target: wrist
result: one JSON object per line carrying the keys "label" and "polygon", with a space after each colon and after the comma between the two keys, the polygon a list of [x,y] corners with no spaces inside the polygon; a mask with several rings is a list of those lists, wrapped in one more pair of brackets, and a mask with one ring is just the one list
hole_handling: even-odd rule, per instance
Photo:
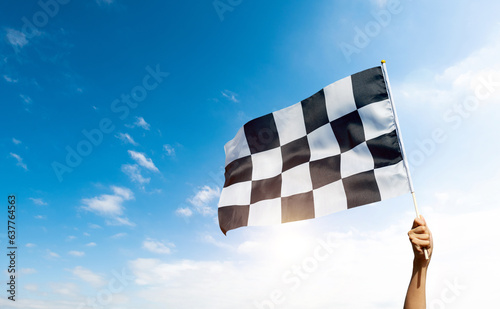
{"label": "wrist", "polygon": [[430,260],[431,259],[427,260],[426,261],[425,257],[420,257],[418,258],[414,258],[413,263],[413,268],[416,269],[422,269],[426,270],[429,264]]}

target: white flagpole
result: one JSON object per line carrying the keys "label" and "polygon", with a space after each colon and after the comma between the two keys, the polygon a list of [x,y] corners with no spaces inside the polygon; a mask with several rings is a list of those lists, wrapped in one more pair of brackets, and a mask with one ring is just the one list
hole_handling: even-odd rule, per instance
{"label": "white flagpole", "polygon": [[[399,143],[400,143],[403,160],[403,163],[407,173],[409,185],[413,200],[415,210],[417,218],[420,217],[414,189],[409,168],[409,166],[404,146],[401,132],[397,116],[395,105],[392,97],[392,93],[389,78],[387,73],[386,64],[386,60],[381,61],[382,66],[382,70],[388,93],[389,100],[391,105],[394,117],[397,135]],[[429,259],[428,250],[424,248],[425,259]]]}

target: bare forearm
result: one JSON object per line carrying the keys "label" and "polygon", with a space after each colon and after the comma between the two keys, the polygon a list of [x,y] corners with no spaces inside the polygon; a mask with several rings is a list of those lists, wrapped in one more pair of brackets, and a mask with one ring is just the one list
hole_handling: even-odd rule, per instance
{"label": "bare forearm", "polygon": [[422,262],[414,261],[412,275],[410,283],[408,289],[404,305],[404,309],[425,309],[426,307],[425,287],[426,283],[426,277],[428,262]]}

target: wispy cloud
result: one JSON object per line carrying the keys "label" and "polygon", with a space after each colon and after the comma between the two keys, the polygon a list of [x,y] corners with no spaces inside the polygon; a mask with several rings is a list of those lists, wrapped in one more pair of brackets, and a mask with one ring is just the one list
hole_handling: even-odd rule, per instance
{"label": "wispy cloud", "polygon": [[138,145],[131,136],[127,133],[118,133],[118,134],[114,136],[121,140],[125,143],[128,143],[133,145],[136,146]]}
{"label": "wispy cloud", "polygon": [[27,243],[25,246],[29,248],[35,247],[37,245],[32,243]]}
{"label": "wispy cloud", "polygon": [[38,286],[35,284],[26,284],[25,286],[24,284],[24,289],[31,292],[36,292],[38,290]]}
{"label": "wispy cloud", "polygon": [[3,75],[4,80],[10,83],[17,83],[18,81],[18,79],[15,79],[7,75]]}
{"label": "wispy cloud", "polygon": [[16,139],[17,138],[12,138],[12,142],[17,145],[21,144],[22,142],[21,141]]}
{"label": "wispy cloud", "polygon": [[130,178],[132,182],[135,182],[141,184],[141,185],[146,184],[150,182],[150,178],[146,178],[142,176],[140,169],[140,167],[136,164],[123,164],[121,168],[122,172],[126,174]]}
{"label": "wispy cloud", "polygon": [[134,122],[134,126],[135,126],[141,127],[146,130],[150,130],[150,124],[145,121],[143,117],[136,117],[136,121]]}
{"label": "wispy cloud", "polygon": [[84,246],[91,247],[95,247],[97,244],[95,242],[91,242],[87,244]]}
{"label": "wispy cloud", "polygon": [[121,232],[123,233],[118,233],[111,236],[110,238],[113,239],[119,239],[124,237],[127,236],[127,233]]}
{"label": "wispy cloud", "polygon": [[133,193],[130,189],[114,186],[110,186],[114,194],[104,194],[91,198],[85,198],[81,201],[84,205],[82,208],[108,219],[107,224],[110,225],[134,225],[126,217],[122,217],[124,210],[124,206],[122,205],[125,201],[134,199]]}
{"label": "wispy cloud", "polygon": [[[469,56],[439,72],[435,72],[433,76],[417,77],[410,82],[403,83],[400,87],[396,88],[396,94],[404,99],[413,112],[428,113],[430,108],[437,109],[442,109],[445,116],[444,109],[450,110],[452,107],[455,113],[451,114],[464,119],[470,116],[469,112],[473,111],[479,107],[488,104],[496,104],[500,98],[499,84],[500,76],[500,62],[497,55],[500,53],[500,43],[496,40],[491,39],[489,44],[473,52]],[[472,106],[469,111],[469,98],[472,103],[477,102],[477,106]],[[464,112],[460,112],[460,106],[467,110]],[[426,100],[426,104],[419,104],[422,100]],[[500,31],[497,31],[495,37],[500,36]],[[444,120],[445,123],[449,122],[448,118]],[[450,117],[451,120],[456,117]]]}
{"label": "wispy cloud", "polygon": [[[189,286],[197,291],[208,289],[212,291],[222,290],[228,291],[244,282],[248,283],[247,279],[251,278],[252,271],[246,272],[247,268],[243,267],[238,268],[233,262],[215,262],[184,260],[168,263],[163,262],[159,259],[152,259],[140,258],[129,262],[129,266],[136,279],[135,282],[138,286],[149,286],[161,289],[163,293],[167,291],[161,288],[174,282],[180,286]],[[199,299],[192,293],[187,292],[189,299],[185,299],[186,294],[175,299],[184,299],[184,303],[188,302],[190,308],[203,307],[203,302],[208,298]],[[169,302],[153,296],[157,300],[163,303],[165,307],[173,307]],[[219,276],[224,276],[233,280],[212,280]],[[215,295],[211,293],[203,295]],[[148,293],[148,297],[153,293]]]}
{"label": "wispy cloud", "polygon": [[54,258],[58,258],[60,257],[59,254],[56,253],[49,250],[47,250],[47,253],[49,257]]}
{"label": "wispy cloud", "polygon": [[114,0],[96,0],[96,3],[101,6],[105,5],[109,5],[108,6],[114,3],[116,1]]}
{"label": "wispy cloud", "polygon": [[147,239],[143,241],[143,248],[154,253],[165,254],[170,254],[171,252],[171,248],[175,247],[176,246],[172,243],[166,243],[156,240],[149,238],[147,238]]}
{"label": "wispy cloud", "polygon": [[75,276],[86,282],[90,284],[94,287],[100,287],[104,285],[105,283],[104,279],[99,275],[93,272],[92,271],[81,266],[78,266],[71,270],[70,270]]}
{"label": "wispy cloud", "polygon": [[128,218],[122,217],[116,217],[112,219],[113,220],[107,219],[106,222],[107,225],[116,226],[122,225],[135,226],[135,223],[131,222]]}
{"label": "wispy cloud", "polygon": [[28,39],[27,39],[25,34],[24,33],[14,29],[9,28],[7,29],[6,30],[6,36],[7,42],[11,44],[14,48],[21,48],[28,44]]}
{"label": "wispy cloud", "polygon": [[77,285],[73,283],[65,282],[52,282],[48,284],[52,293],[62,295],[68,297],[76,297],[79,293],[79,289]]}
{"label": "wispy cloud", "polygon": [[211,215],[215,214],[215,208],[209,206],[209,203],[216,199],[220,196],[220,188],[216,187],[217,188],[212,188],[208,186],[203,186],[194,196],[188,199],[188,202],[192,204],[199,213],[203,215]]}
{"label": "wispy cloud", "polygon": [[96,224],[90,223],[88,224],[89,228],[94,229],[98,229],[102,228],[102,227]]}
{"label": "wispy cloud", "polygon": [[387,6],[387,0],[372,0],[372,3],[379,8],[383,8]]}
{"label": "wispy cloud", "polygon": [[228,90],[223,90],[225,91],[221,91],[221,94],[227,99],[233,102],[237,103],[240,101],[236,98],[237,96],[237,94],[233,92]]}
{"label": "wispy cloud", "polygon": [[32,274],[37,273],[36,269],[32,268],[21,268],[20,271],[22,274]]}
{"label": "wispy cloud", "polygon": [[176,210],[176,214],[183,217],[189,217],[193,215],[193,214],[192,210],[188,207],[180,207]]}
{"label": "wispy cloud", "polygon": [[33,101],[32,100],[29,96],[22,94],[19,95],[22,100],[24,103],[30,105],[28,104],[32,104]]}
{"label": "wispy cloud", "polygon": [[155,172],[159,172],[158,168],[155,165],[152,160],[152,159],[146,157],[145,153],[136,152],[132,150],[128,150],[128,152],[132,159],[133,159],[141,166],[147,169]]}
{"label": "wispy cloud", "polygon": [[212,236],[207,234],[203,234],[205,235],[202,235],[202,241],[216,246],[220,248],[231,249],[233,248],[230,245],[217,240]]}
{"label": "wispy cloud", "polygon": [[42,215],[37,215],[33,217],[36,219],[41,219],[39,220],[46,219],[46,216]]}
{"label": "wispy cloud", "polygon": [[49,205],[40,198],[34,198],[30,197],[29,199],[32,200],[33,203],[37,205],[43,206],[45,205]]}
{"label": "wispy cloud", "polygon": [[166,145],[163,145],[163,148],[166,154],[166,155],[171,156],[175,156],[175,151],[174,147],[168,144],[164,144]]}
{"label": "wispy cloud", "polygon": [[80,257],[81,257],[85,255],[85,252],[81,251],[69,251],[68,254],[73,256]]}
{"label": "wispy cloud", "polygon": [[23,162],[23,158],[21,157],[17,154],[11,152],[10,155],[16,159],[17,160],[17,164],[16,165],[20,166],[22,168],[27,171],[28,170],[27,165]]}

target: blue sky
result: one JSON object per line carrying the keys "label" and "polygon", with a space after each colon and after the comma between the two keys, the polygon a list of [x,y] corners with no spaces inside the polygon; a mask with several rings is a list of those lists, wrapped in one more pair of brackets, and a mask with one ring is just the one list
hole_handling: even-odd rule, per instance
{"label": "blue sky", "polygon": [[[145,3],[121,0],[2,2],[0,9],[0,106],[3,117],[0,126],[0,185],[3,198],[15,193],[18,205],[18,301],[12,303],[2,291],[1,308],[91,308],[92,299],[105,308],[261,308],[343,308],[401,308],[411,268],[411,250],[406,235],[414,214],[410,195],[313,220],[274,227],[251,227],[230,231],[227,237],[220,232],[216,218],[218,197],[223,183],[224,145],[246,121],[296,103],[338,79],[380,64],[380,59],[386,59],[420,206],[435,236],[436,249],[429,275],[428,299],[430,308],[490,307],[498,284],[500,251],[489,242],[498,242],[496,194],[500,176],[496,158],[500,88],[500,41],[499,4],[492,1],[313,1],[149,1]],[[6,251],[6,224],[0,231],[0,247]],[[328,259],[317,259],[318,247],[327,252]],[[296,266],[307,270],[304,276],[295,275]],[[2,253],[1,266],[9,263]],[[6,223],[6,208],[0,215]],[[5,280],[7,267],[0,269]]]}

